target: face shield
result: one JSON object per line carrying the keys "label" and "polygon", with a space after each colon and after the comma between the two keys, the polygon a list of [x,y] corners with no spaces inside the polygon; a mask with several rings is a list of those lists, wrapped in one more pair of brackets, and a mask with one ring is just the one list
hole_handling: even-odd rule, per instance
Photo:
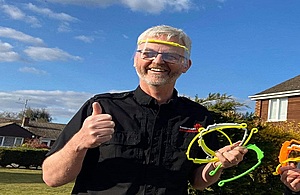
{"label": "face shield", "polygon": [[[147,39],[145,40],[141,40],[136,44],[140,45],[142,44],[144,45],[135,51],[141,54],[140,55],[141,59],[149,61],[153,61],[159,54],[161,55],[162,59],[165,63],[174,64],[180,64],[186,66],[188,65],[189,56],[189,52],[188,48],[180,44],[174,42],[166,41],[151,39]],[[151,47],[151,43],[158,44],[162,44],[174,47],[174,51],[173,52],[171,48],[170,51],[163,52],[159,52],[154,49]],[[183,55],[181,50],[184,50]]]}

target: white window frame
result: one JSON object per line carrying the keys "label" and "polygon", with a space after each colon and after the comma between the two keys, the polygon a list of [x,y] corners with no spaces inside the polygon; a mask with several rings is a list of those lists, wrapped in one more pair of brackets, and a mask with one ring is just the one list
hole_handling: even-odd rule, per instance
{"label": "white window frame", "polygon": [[288,102],[288,98],[286,97],[284,98],[279,98],[271,99],[269,100],[268,111],[268,121],[272,122],[285,121],[287,120],[287,114]]}
{"label": "white window frame", "polygon": [[3,146],[4,139],[5,137],[4,136],[0,136],[0,138],[2,138],[0,141],[0,146]]}
{"label": "white window frame", "polygon": [[[1,137],[2,137],[2,142],[0,142],[0,146],[5,147],[12,147],[16,146],[17,139],[21,139],[21,146],[23,144],[24,140],[25,139],[21,137],[17,137],[7,136],[0,136]],[[13,144],[12,146],[3,146],[3,144],[5,140],[7,137],[12,137],[14,139]]]}
{"label": "white window frame", "polygon": [[42,138],[40,141],[40,143],[44,143],[49,147],[50,147],[51,141],[51,140],[46,138]]}
{"label": "white window frame", "polygon": [[[24,138],[20,137],[15,137],[14,144],[14,146],[22,146],[23,142],[24,142]],[[17,145],[17,141],[18,139],[21,140],[19,145]]]}

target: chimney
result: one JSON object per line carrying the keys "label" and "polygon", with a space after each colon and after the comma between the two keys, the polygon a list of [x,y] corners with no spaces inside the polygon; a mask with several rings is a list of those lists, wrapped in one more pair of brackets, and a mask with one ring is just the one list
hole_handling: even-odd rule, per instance
{"label": "chimney", "polygon": [[29,124],[30,118],[28,117],[23,117],[22,123],[22,127],[28,126]]}

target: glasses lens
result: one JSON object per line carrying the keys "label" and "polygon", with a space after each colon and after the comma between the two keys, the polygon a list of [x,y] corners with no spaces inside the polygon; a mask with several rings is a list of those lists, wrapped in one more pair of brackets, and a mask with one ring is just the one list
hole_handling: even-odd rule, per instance
{"label": "glasses lens", "polygon": [[158,54],[157,52],[151,51],[140,51],[141,55],[141,58],[147,60],[154,60],[155,58]]}
{"label": "glasses lens", "polygon": [[171,63],[178,63],[180,60],[181,56],[179,54],[171,53],[162,53],[163,60],[166,62]]}
{"label": "glasses lens", "polygon": [[141,58],[145,60],[153,60],[158,56],[156,55],[161,54],[162,56],[162,60],[167,63],[181,64],[185,64],[186,62],[186,58],[178,54],[174,53],[162,53],[154,51],[146,51],[138,50],[139,53],[140,51]]}

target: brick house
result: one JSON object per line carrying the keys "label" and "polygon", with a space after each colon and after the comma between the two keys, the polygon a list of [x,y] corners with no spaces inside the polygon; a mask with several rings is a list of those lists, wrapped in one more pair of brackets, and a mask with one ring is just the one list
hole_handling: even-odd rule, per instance
{"label": "brick house", "polygon": [[28,139],[39,139],[40,143],[43,143],[49,147],[51,147],[65,126],[65,124],[47,123],[31,121],[27,118],[20,120],[16,120],[10,119],[0,118],[0,146],[14,146],[21,145]]}
{"label": "brick house", "polygon": [[263,120],[261,121],[270,122],[291,122],[300,123],[300,75],[297,76],[272,87],[254,95],[248,97],[256,102],[255,107],[255,114]]}

